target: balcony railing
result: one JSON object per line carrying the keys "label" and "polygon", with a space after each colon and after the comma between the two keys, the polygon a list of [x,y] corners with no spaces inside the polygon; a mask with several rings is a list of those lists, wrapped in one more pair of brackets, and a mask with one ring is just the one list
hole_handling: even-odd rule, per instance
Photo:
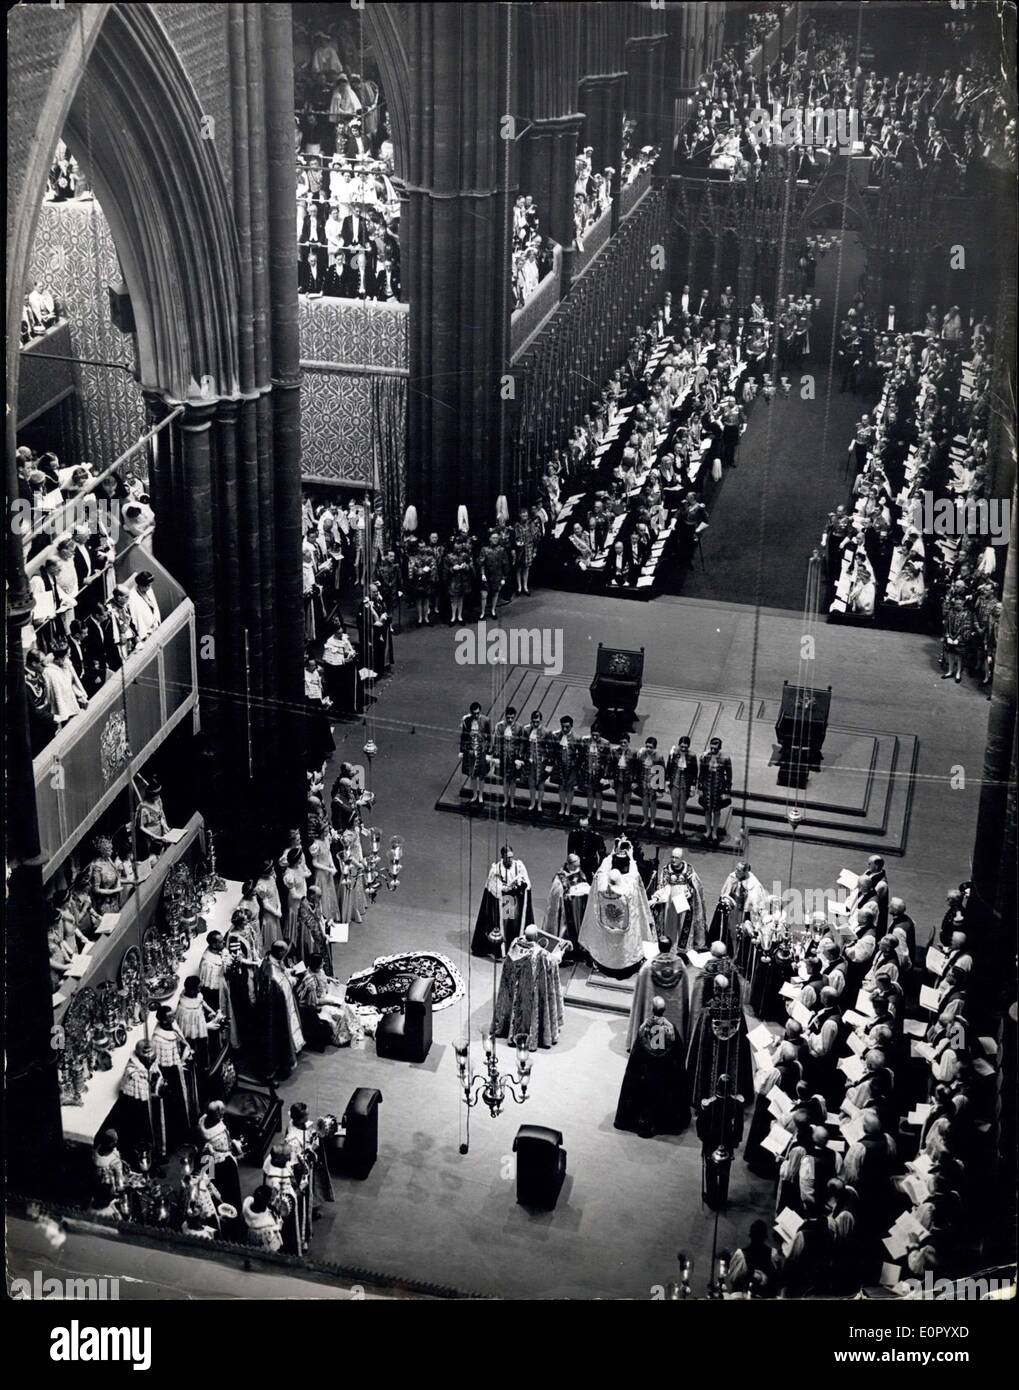
{"label": "balcony railing", "polygon": [[146,928],[154,924],[163,887],[171,871],[178,863],[185,862],[192,866],[204,855],[204,820],[197,812],[188,821],[179,840],[163,849],[154,865],[137,884],[130,886],[119,911],[106,932],[95,941],[88,943],[82,955],[86,963],[84,971],[76,978],[65,978],[54,997],[54,1022],[60,1022],[74,993],[83,986],[94,987],[109,980],[116,980],[124,953],[131,946],[141,947]]}
{"label": "balcony railing", "polygon": [[33,761],[44,880],[50,877],[127,784],[190,711],[197,727],[197,679],[194,605],[170,574],[146,550],[134,545],[115,562],[117,584],[130,587],[137,572],[148,569],[154,576],[153,587],[162,619],[150,636],[105,683],[82,712],[71,719]]}
{"label": "balcony railing", "polygon": [[589,228],[584,238],[584,250],[577,252],[574,264],[573,278],[578,280],[584,273],[611,237],[612,209],[610,205]]}
{"label": "balcony railing", "polygon": [[561,248],[555,244],[552,269],[543,277],[530,299],[520,308],[513,311],[511,318],[511,359],[515,359],[526,347],[559,303],[561,290]]}
{"label": "balcony railing", "polygon": [[630,182],[622,186],[620,193],[620,205],[621,217],[625,218],[630,214],[651,186],[652,178],[652,169],[650,165],[640,171]]}
{"label": "balcony railing", "polygon": [[[18,392],[18,427],[21,431],[34,420],[76,392],[77,385],[72,356],[69,326],[66,320],[61,319],[44,334],[23,344],[20,349]],[[53,357],[67,359],[62,362],[52,361]]]}

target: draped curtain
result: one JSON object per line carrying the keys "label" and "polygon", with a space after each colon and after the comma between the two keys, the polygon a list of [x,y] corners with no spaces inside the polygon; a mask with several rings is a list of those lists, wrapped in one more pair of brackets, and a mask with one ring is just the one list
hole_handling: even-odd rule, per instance
{"label": "draped curtain", "polygon": [[372,376],[370,381],[374,486],[383,503],[384,522],[387,544],[395,546],[399,540],[406,501],[407,467],[407,381],[404,377]]}

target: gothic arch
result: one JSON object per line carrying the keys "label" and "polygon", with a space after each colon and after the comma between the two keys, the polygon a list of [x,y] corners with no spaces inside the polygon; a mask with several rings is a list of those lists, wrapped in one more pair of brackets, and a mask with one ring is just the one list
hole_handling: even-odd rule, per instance
{"label": "gothic arch", "polygon": [[836,163],[821,179],[804,206],[799,225],[798,240],[804,240],[821,215],[831,211],[837,213],[840,225],[844,222],[845,229],[857,232],[866,247],[874,246],[874,228],[864,199],[854,176],[850,171],[848,178],[844,168]]}
{"label": "gothic arch", "polygon": [[213,396],[234,396],[238,389],[237,305],[239,278],[237,235],[223,174],[198,98],[151,6],[127,5],[82,6],[78,33],[67,42],[53,79],[22,188],[9,280],[8,333],[18,333],[16,320],[39,208],[56,143],[65,132],[97,193],[111,227],[131,296],[136,323],[141,384],[181,400],[195,394],[197,384],[207,377]]}
{"label": "gothic arch", "polygon": [[410,121],[408,103],[410,88],[409,62],[392,4],[383,3],[366,6],[363,12],[364,23],[369,34],[381,77],[390,117],[390,127],[394,150],[394,176],[403,183],[410,177]]}

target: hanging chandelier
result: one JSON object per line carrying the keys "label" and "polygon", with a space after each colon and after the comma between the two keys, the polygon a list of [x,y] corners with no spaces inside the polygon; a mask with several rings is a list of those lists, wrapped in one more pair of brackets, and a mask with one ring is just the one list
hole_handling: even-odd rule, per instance
{"label": "hanging chandelier", "polygon": [[373,826],[370,830],[370,845],[365,858],[365,873],[364,886],[369,902],[374,902],[384,878],[387,889],[392,892],[399,889],[403,855],[404,841],[400,835],[391,836],[385,864],[383,866],[382,841],[382,832]]}
{"label": "hanging chandelier", "polygon": [[517,1065],[515,1074],[505,1073],[500,1074],[494,1032],[490,1024],[480,1030],[485,1057],[485,1072],[470,1075],[470,1044],[467,1038],[454,1045],[459,1080],[462,1087],[464,1103],[472,1109],[483,1100],[493,1119],[502,1113],[508,1092],[516,1104],[522,1104],[528,1097],[528,1087],[533,1063],[527,1047],[527,1034],[520,1034],[515,1039]]}

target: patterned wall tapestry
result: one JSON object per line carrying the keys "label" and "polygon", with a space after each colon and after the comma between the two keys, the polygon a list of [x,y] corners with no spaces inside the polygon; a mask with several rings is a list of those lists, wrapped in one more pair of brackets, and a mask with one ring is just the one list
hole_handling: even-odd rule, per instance
{"label": "patterned wall tapestry", "polygon": [[[379,450],[373,413],[370,375],[341,375],[319,371],[309,364],[318,362],[377,367],[407,367],[407,305],[327,299],[301,298],[300,303],[300,335],[303,370],[302,399],[302,470],[305,477],[369,486],[377,485],[375,465]],[[400,441],[400,468],[405,467],[405,430]]]}
{"label": "patterned wall tapestry", "polygon": [[300,342],[302,359],[371,366],[406,367],[408,350],[408,308],[407,304],[325,298],[314,299],[302,296],[299,302]]}
{"label": "patterned wall tapestry", "polygon": [[[99,205],[92,200],[42,204],[31,261],[31,276],[52,292],[69,324],[71,350],[74,357],[134,364],[132,339],[120,333],[111,323],[108,287],[120,282],[121,274],[111,232]],[[80,366],[80,409],[75,411],[79,456],[99,468],[107,467],[146,430],[146,414],[140,386],[128,373],[110,368]],[[135,472],[144,464],[141,455],[135,462]]]}

